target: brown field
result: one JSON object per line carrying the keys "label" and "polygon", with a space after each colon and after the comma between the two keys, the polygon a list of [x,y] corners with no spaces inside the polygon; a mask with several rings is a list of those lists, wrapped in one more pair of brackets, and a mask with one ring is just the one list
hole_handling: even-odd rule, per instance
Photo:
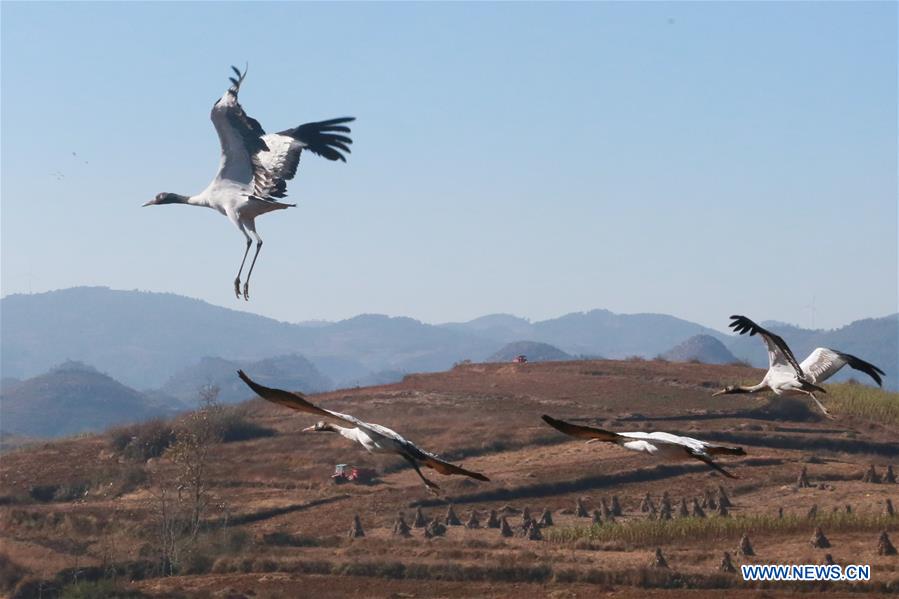
{"label": "brown field", "polygon": [[[899,592],[899,557],[877,555],[877,538],[886,529],[899,546],[899,517],[882,516],[888,497],[899,509],[899,485],[861,482],[871,463],[882,476],[889,464],[899,464],[899,396],[851,384],[833,385],[823,401],[834,409],[836,420],[823,420],[802,402],[735,395],[711,398],[711,392],[727,383],[757,381],[763,373],[749,368],[634,360],[523,364],[466,364],[444,373],[412,375],[395,385],[337,391],[312,397],[316,403],[391,427],[424,447],[493,479],[487,483],[429,473],[444,491],[440,498],[429,495],[413,471],[391,456],[374,457],[335,435],[300,433],[317,419],[257,400],[248,403],[255,421],[278,432],[274,436],[213,446],[210,477],[213,500],[194,560],[177,577],[154,574],[153,484],[175,467],[167,456],[136,463],[112,451],[109,436],[91,436],[31,446],[2,454],[0,465],[0,586],[9,595],[19,578],[67,583],[76,571],[85,580],[100,572],[115,573],[115,586],[137,597],[580,597],[702,596],[735,598],[803,593],[856,596],[858,591],[884,595]],[[745,447],[747,456],[719,459],[739,480],[726,479],[698,462],[664,463],[608,445],[590,445],[562,436],[539,420],[543,413],[618,430],[664,430]],[[723,551],[729,551],[735,563],[823,563],[826,552],[839,564],[872,564],[869,583],[744,583],[739,575],[718,572]],[[463,522],[477,509],[483,524],[490,509],[505,510],[517,536],[505,538],[495,529],[450,526],[445,538],[426,539],[418,528],[406,540],[390,534],[398,511],[410,522],[417,505],[433,519],[444,515],[450,502]],[[637,506],[647,492],[655,502],[667,491],[676,507],[722,484],[734,505],[726,518],[709,512],[708,518],[650,522]],[[625,515],[597,528],[571,512],[578,497],[591,509],[615,495],[620,499]],[[336,462],[375,467],[381,482],[370,486],[333,484],[329,478]],[[552,509],[555,526],[544,528],[542,542],[517,535],[525,506],[537,517],[544,508]],[[819,525],[832,543],[831,549],[812,548],[809,538]],[[750,535],[756,556],[742,557],[736,550],[743,531]],[[354,513],[360,516],[367,537],[347,539]],[[661,547],[670,568],[649,567],[656,548]],[[812,489],[794,486],[802,466],[807,467]],[[35,500],[35,489],[44,486],[57,499]],[[813,503],[819,507],[817,520],[805,516]]]}

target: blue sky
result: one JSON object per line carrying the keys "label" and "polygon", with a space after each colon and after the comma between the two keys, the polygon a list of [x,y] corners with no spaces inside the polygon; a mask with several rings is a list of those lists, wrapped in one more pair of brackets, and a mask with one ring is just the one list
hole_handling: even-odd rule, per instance
{"label": "blue sky", "polygon": [[[87,285],[174,292],[291,321],[343,318],[365,312],[408,315],[430,322],[461,320],[500,311],[537,319],[599,307],[619,312],[665,312],[721,329],[732,312],[824,328],[897,311],[897,8],[895,3],[324,4],[262,3],[36,4],[3,2],[2,12],[2,294]],[[288,191],[299,208],[261,217],[256,224],[266,242],[255,271],[250,304],[234,300],[231,284],[243,250],[243,237],[214,211],[184,206],[139,207],[158,192],[197,193],[217,170],[220,149],[207,113],[227,84],[230,64],[251,65],[240,101],[268,131],[342,115],[355,115],[353,153],[345,166],[306,155]]]}

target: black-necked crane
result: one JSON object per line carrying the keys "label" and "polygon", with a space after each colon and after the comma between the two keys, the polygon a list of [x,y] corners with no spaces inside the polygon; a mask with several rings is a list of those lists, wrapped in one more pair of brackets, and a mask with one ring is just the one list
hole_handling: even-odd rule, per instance
{"label": "black-necked crane", "polygon": [[359,443],[370,453],[392,453],[400,456],[410,464],[431,492],[439,489],[438,485],[424,476],[421,471],[421,467],[430,468],[444,475],[462,475],[482,481],[490,481],[482,474],[468,470],[445,461],[435,455],[420,448],[393,430],[378,424],[365,422],[350,415],[328,410],[312,404],[301,394],[263,386],[249,378],[241,369],[237,374],[252,390],[265,400],[296,410],[336,419],[352,425],[352,427],[345,427],[321,421],[310,427],[303,429],[303,432],[327,432],[336,433],[349,440]]}
{"label": "black-necked crane", "polygon": [[276,133],[267,134],[256,120],[247,115],[238,101],[238,94],[246,73],[232,66],[237,78],[230,78],[231,85],[212,108],[211,118],[220,140],[222,154],[219,170],[210,184],[200,193],[192,196],[163,192],[143,205],[184,204],[212,208],[224,215],[236,226],[246,239],[246,247],[234,285],[235,295],[241,299],[241,275],[252,243],[251,234],[256,241],[256,250],[243,286],[243,299],[249,300],[249,280],[263,243],[256,230],[255,219],[262,214],[295,206],[278,200],[286,197],[286,182],[295,176],[302,151],[306,150],[332,161],[347,161],[342,152],[349,153],[352,140],[346,135],[351,131],[345,124],[354,121],[353,116],[308,123]]}
{"label": "black-necked crane", "polygon": [[815,395],[815,392],[827,393],[819,384],[831,377],[845,365],[869,375],[878,385],[882,387],[882,377],[885,373],[876,366],[850,354],[827,348],[818,347],[800,364],[783,338],[763,328],[745,316],[733,315],[729,327],[739,334],[759,335],[767,346],[769,361],[769,369],[761,382],[753,386],[732,385],[714,393],[713,395],[736,394],[753,394],[768,390],[779,396],[786,395],[806,395],[811,397],[824,414],[830,418],[829,412]]}
{"label": "black-necked crane", "polygon": [[543,414],[542,419],[552,427],[572,437],[588,439],[587,443],[600,442],[614,443],[628,450],[646,453],[657,458],[669,460],[695,459],[701,461],[729,478],[738,478],[713,461],[713,455],[745,455],[745,451],[740,447],[728,446],[710,443],[690,437],[676,435],[664,432],[613,432],[598,428],[573,424]]}

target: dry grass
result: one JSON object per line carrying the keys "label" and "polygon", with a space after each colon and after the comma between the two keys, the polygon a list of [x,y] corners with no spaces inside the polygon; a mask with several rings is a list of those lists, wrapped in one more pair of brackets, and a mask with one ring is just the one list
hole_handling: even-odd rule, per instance
{"label": "dry grass", "polygon": [[619,524],[608,524],[580,527],[552,528],[543,533],[546,539],[556,543],[573,543],[583,540],[605,543],[623,543],[633,546],[651,546],[700,540],[721,540],[738,539],[743,533],[804,534],[810,535],[817,525],[830,532],[856,532],[899,529],[899,516],[847,513],[822,513],[814,519],[798,516],[786,516],[782,518],[760,514],[731,517],[687,518],[668,520],[633,520]]}
{"label": "dry grass", "polygon": [[856,383],[843,383],[828,386],[828,393],[825,399],[826,406],[837,414],[844,414],[857,416],[884,424],[891,425],[899,425],[899,393],[885,391],[878,388]]}
{"label": "dry grass", "polygon": [[[192,586],[200,596],[218,596],[244,578],[260,597],[294,596],[299,583],[310,595],[360,584],[425,596],[543,597],[545,590],[589,596],[601,585],[641,588],[724,588],[741,585],[733,575],[718,574],[719,537],[730,546],[746,531],[775,559],[788,559],[798,543],[805,547],[816,523],[828,534],[841,532],[837,551],[858,551],[876,567],[877,584],[892,584],[895,563],[875,553],[877,532],[899,529],[898,520],[875,516],[899,486],[862,484],[860,476],[875,454],[889,456],[899,428],[882,416],[845,415],[876,413],[872,403],[894,396],[861,386],[836,385],[827,397],[839,418],[831,422],[800,415],[755,413],[755,398],[710,396],[727,381],[755,378],[760,373],[739,367],[641,361],[594,361],[521,365],[466,364],[446,373],[412,375],[393,385],[318,395],[314,402],[395,428],[430,450],[490,476],[491,483],[431,474],[444,490],[444,501],[431,498],[414,472],[395,457],[370,455],[339,436],[301,433],[315,419],[257,399],[234,409],[234,443],[216,443],[208,469],[213,516],[204,521],[195,550],[185,558],[181,576],[161,578],[155,552],[153,493],[179,467],[165,441],[179,419],[100,436],[42,444],[4,455],[0,468],[5,503],[0,503],[0,540],[9,559],[25,571],[25,578],[66,587],[76,566],[79,582],[91,568],[102,578],[112,564],[125,584],[155,597],[173,597]],[[735,487],[699,463],[661,463],[607,444],[586,446],[547,427],[538,417],[543,412],[615,429],[697,431],[713,440],[746,439],[748,457],[725,459],[742,480]],[[418,528],[408,540],[390,534],[397,513],[422,505],[427,518],[443,516],[447,497],[463,512],[529,508],[534,514],[544,507],[554,511],[556,526],[541,529],[546,542],[501,537],[497,530],[453,527],[439,539],[426,539]],[[689,497],[723,482],[737,505],[731,518],[648,522],[630,515],[644,493]],[[588,528],[569,511],[579,497],[591,505],[614,493],[626,508],[618,524]],[[336,462],[378,469],[379,484],[334,486],[330,477]],[[803,516],[812,502],[825,507],[816,522],[797,517],[773,518],[779,507]],[[818,487],[796,490],[789,485],[806,462]],[[350,541],[345,535],[354,513],[360,513],[367,538]],[[671,571],[647,567],[656,544],[664,547]],[[852,515],[822,513],[851,503]],[[16,567],[8,567],[6,587],[22,574]],[[100,582],[70,592],[108,591]],[[520,590],[533,584],[533,595]],[[577,551],[584,546],[605,551]]]}

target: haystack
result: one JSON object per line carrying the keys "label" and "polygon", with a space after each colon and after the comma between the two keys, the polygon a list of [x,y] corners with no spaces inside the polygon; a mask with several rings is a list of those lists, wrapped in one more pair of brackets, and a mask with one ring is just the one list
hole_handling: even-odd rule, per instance
{"label": "haystack", "polygon": [[747,534],[744,532],[740,540],[739,549],[739,553],[745,556],[754,556],[755,553],[749,538]]}
{"label": "haystack", "polygon": [[542,513],[540,517],[539,522],[540,526],[553,526],[553,522],[552,513],[548,508],[545,508]]}
{"label": "haystack", "polygon": [[659,520],[672,520],[672,511],[670,502],[662,502],[659,513]]}
{"label": "haystack", "polygon": [[719,484],[717,488],[718,494],[718,504],[724,504],[727,508],[734,507],[728,496],[723,486]]}
{"label": "haystack", "polygon": [[529,508],[525,506],[522,513],[522,526],[528,526],[532,520],[532,516],[531,516]]}
{"label": "haystack", "polygon": [[883,530],[880,535],[878,542],[878,555],[897,555],[897,549],[892,543],[886,530]]}
{"label": "haystack", "polygon": [[614,515],[612,511],[609,507],[605,498],[603,497],[601,500],[601,510],[603,519],[607,522],[610,522],[614,520]]}
{"label": "haystack", "polygon": [[808,480],[807,469],[804,465],[797,479],[796,486],[799,488],[809,488],[812,486]]}
{"label": "haystack", "polygon": [[698,499],[694,497],[693,499],[692,512],[693,517],[705,518],[706,514],[702,508]]}
{"label": "haystack", "polygon": [[686,501],[686,499],[682,497],[679,508],[679,517],[689,517],[690,513]]}
{"label": "haystack", "polygon": [[428,525],[425,530],[425,537],[428,538],[443,536],[446,534],[447,528],[444,524],[441,523],[436,520],[432,520]]}
{"label": "haystack", "polygon": [[661,548],[657,548],[653,559],[650,565],[651,567],[660,568],[670,568],[662,552]]}
{"label": "haystack", "polygon": [[423,528],[427,527],[428,522],[423,513],[421,507],[417,507],[413,523],[413,528]]}
{"label": "haystack", "polygon": [[491,508],[486,526],[488,528],[500,528],[501,524],[496,510],[492,509]]}
{"label": "haystack", "polygon": [[883,478],[883,483],[895,484],[897,481],[896,475],[894,473],[892,465],[888,465],[886,472]]}
{"label": "haystack", "polygon": [[501,536],[506,537],[513,537],[513,532],[505,516],[501,518],[501,527],[500,525]]}
{"label": "haystack", "polygon": [[407,537],[411,535],[411,529],[405,521],[402,513],[399,513],[397,519],[394,524],[393,529],[393,535]]}
{"label": "haystack", "polygon": [[540,526],[534,521],[531,526],[528,528],[526,536],[527,540],[538,541],[543,540],[543,537],[540,531]]}
{"label": "haystack", "polygon": [[365,534],[361,524],[361,520],[358,514],[354,516],[353,524],[348,534],[349,538],[360,538],[365,536]]}
{"label": "haystack", "polygon": [[825,535],[820,527],[816,527],[813,536],[811,540],[811,545],[816,548],[830,548],[831,544]]}
{"label": "haystack", "polygon": [[617,517],[623,515],[623,510],[620,503],[617,495],[613,495],[611,502],[611,510],[613,515]]}
{"label": "haystack", "polygon": [[461,526],[462,524],[455,512],[451,503],[448,507],[446,515],[444,520],[446,525]]}
{"label": "haystack", "polygon": [[719,570],[723,572],[730,573],[735,573],[736,569],[732,561],[731,556],[729,552],[725,551],[723,554],[722,560],[719,566]]}
{"label": "haystack", "polygon": [[590,516],[587,511],[581,498],[577,498],[576,502],[575,515],[578,517],[583,517],[585,518]]}
{"label": "haystack", "polygon": [[659,509],[660,511],[667,506],[668,511],[671,512],[672,508],[670,497],[668,492],[664,491],[659,504]]}
{"label": "haystack", "polygon": [[466,528],[473,529],[480,528],[480,522],[476,511],[472,510],[468,519],[465,524]]}
{"label": "haystack", "polygon": [[868,469],[865,473],[862,478],[862,482],[869,483],[877,484],[881,483],[881,478],[877,473],[873,464],[871,464]]}

